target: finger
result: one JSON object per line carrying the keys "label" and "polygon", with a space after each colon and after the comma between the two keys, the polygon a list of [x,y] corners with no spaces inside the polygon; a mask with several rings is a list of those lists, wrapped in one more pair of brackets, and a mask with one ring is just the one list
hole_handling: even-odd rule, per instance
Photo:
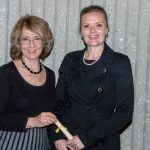
{"label": "finger", "polygon": [[47,116],[41,116],[40,118],[41,122],[45,121],[44,122],[54,123],[55,122],[55,118]]}
{"label": "finger", "polygon": [[50,117],[56,118],[56,117],[53,113],[49,112],[47,112],[46,115]]}
{"label": "finger", "polygon": [[56,117],[53,113],[49,112],[41,112],[40,115],[42,117],[51,117],[56,118]]}
{"label": "finger", "polygon": [[46,124],[47,125],[49,123],[48,119],[42,118],[41,117],[40,121],[42,124]]}
{"label": "finger", "polygon": [[68,145],[66,146],[70,149],[68,150],[77,150],[75,148],[70,145]]}
{"label": "finger", "polygon": [[56,116],[50,113],[47,113],[45,117],[50,121],[54,123],[55,121],[56,123]]}

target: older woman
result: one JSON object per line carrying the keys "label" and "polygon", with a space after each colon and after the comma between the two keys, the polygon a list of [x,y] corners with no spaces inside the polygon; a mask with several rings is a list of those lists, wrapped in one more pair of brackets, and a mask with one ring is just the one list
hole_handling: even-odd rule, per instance
{"label": "older woman", "polygon": [[15,25],[12,31],[11,36],[11,43],[10,54],[13,61],[10,62],[0,67],[0,128],[0,149],[3,150],[43,150],[49,150],[49,145],[47,131],[47,127],[55,122],[56,118],[52,112],[55,102],[55,79],[54,72],[43,65],[40,59],[45,59],[50,53],[52,49],[53,43],[53,36],[48,24],[45,20],[36,16],[31,16],[27,15],[19,19]]}

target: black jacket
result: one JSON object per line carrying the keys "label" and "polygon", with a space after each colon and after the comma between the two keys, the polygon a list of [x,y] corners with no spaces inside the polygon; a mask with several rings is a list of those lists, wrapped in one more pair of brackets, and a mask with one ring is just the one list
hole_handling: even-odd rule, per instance
{"label": "black jacket", "polygon": [[[95,150],[120,150],[120,132],[130,123],[132,119],[134,94],[133,85],[133,81],[131,67],[130,62],[127,56],[113,51],[105,43],[105,48],[99,61],[91,66],[85,66],[82,61],[84,52],[86,50],[72,52],[66,55],[63,61],[59,70],[59,77],[57,85],[57,93],[60,100],[59,101],[57,107],[57,111],[60,115],[61,121],[73,135],[78,135],[79,137],[86,147],[86,149]],[[56,139],[64,138],[61,133],[53,135]]]}

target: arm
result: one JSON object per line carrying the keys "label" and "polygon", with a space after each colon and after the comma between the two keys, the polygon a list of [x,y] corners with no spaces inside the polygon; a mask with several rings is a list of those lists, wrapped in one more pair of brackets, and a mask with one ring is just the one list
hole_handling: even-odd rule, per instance
{"label": "arm", "polygon": [[[50,137],[49,137],[52,144],[52,146],[54,142],[54,144],[56,149],[59,150],[67,150],[67,143],[66,138],[62,132],[60,130],[57,134],[56,132],[57,126],[55,125],[51,125],[49,129],[50,133]],[[64,84],[64,75],[61,75],[60,73],[59,78],[57,84],[57,95],[58,93],[59,97],[57,97],[57,100],[56,105],[54,111],[54,112],[59,120],[61,120],[61,112],[64,107],[64,91],[65,93]],[[60,96],[61,98],[61,99],[59,98]],[[61,97],[60,95],[61,93]]]}
{"label": "arm", "polygon": [[26,128],[31,128],[40,127],[44,127],[52,124],[56,122],[56,118],[54,114],[50,112],[41,112],[38,116],[34,117],[29,117],[26,125]]}
{"label": "arm", "polygon": [[[19,86],[14,86],[17,84],[18,80],[14,80],[15,76],[15,72],[13,72],[12,66],[9,65],[11,64],[9,64],[2,66],[0,69],[0,96],[1,94],[0,103],[0,130],[11,131],[22,132],[26,132],[28,127],[29,128],[38,127],[42,127],[48,125],[56,121],[54,114],[45,112],[40,113],[36,113],[35,112],[36,116],[31,114],[31,110],[26,109],[26,106],[22,111],[22,108],[24,108],[24,103],[22,102],[28,102],[26,101],[22,101],[18,98],[21,98],[25,96],[17,90],[16,91],[16,87],[18,87],[18,89],[24,89],[18,85]],[[20,94],[19,97],[16,97],[16,93],[18,92]]]}
{"label": "arm", "polygon": [[[61,122],[62,111],[65,110],[65,109],[68,105],[66,99],[66,93],[67,83],[65,81],[65,74],[62,70],[62,69],[65,65],[64,66],[65,59],[64,59],[59,70],[59,77],[57,83],[56,90],[57,100],[56,105],[54,111],[54,112],[59,120],[63,125],[63,122]],[[55,131],[57,128],[57,126],[56,125],[52,125],[50,128],[51,141],[54,141],[57,148],[58,149],[64,147],[62,148],[67,149],[67,144],[65,135],[60,131],[58,132],[60,133],[56,133]]]}
{"label": "arm", "polygon": [[[56,105],[54,110],[54,114],[55,113],[57,117],[60,121],[61,123],[61,115],[62,115],[61,113],[64,108],[65,110],[65,87],[64,83],[65,75],[60,73],[59,76],[57,84],[57,89],[56,87],[57,91],[57,97],[58,95]],[[54,131],[58,128],[57,127],[56,125],[52,125],[50,129],[51,134],[52,136],[52,140],[55,141],[63,139],[65,140],[66,138],[62,132],[60,130],[59,133],[57,133]]]}
{"label": "arm", "polygon": [[[0,130],[13,131],[24,131],[26,124],[27,120],[27,116],[22,116],[18,113],[13,113],[13,107],[12,109],[11,106],[11,94],[13,90],[11,77],[8,65],[5,65],[0,68],[0,97],[1,95],[0,102]],[[11,108],[11,112],[10,109],[10,107]]]}

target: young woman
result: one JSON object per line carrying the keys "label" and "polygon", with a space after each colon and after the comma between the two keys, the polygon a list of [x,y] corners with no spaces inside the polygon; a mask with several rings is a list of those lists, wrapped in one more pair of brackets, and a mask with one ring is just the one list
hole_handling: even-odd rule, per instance
{"label": "young woman", "polygon": [[83,8],[80,15],[80,30],[81,36],[85,44],[84,50],[72,52],[66,55],[63,61],[59,70],[59,77],[57,85],[57,93],[60,99],[57,109],[60,114],[62,123],[66,126],[69,131],[74,135],[73,139],[67,141],[61,132],[54,135],[55,139],[55,145],[58,150],[76,149],[101,150],[120,150],[120,140],[119,136],[122,129],[124,129],[127,124],[131,122],[132,118],[133,108],[133,102],[134,96],[133,91],[133,83],[131,67],[129,59],[126,55],[115,52],[106,44],[105,40],[108,34],[108,23],[107,16],[105,11],[101,6],[92,6],[94,5]]}

